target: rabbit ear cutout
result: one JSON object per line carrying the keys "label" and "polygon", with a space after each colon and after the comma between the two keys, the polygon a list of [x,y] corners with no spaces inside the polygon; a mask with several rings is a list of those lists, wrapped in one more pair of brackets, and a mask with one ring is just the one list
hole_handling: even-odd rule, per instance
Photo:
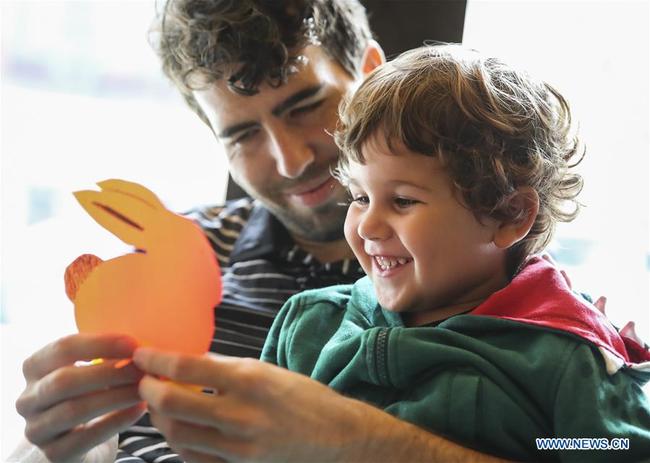
{"label": "rabbit ear cutout", "polygon": [[109,179],[96,183],[103,190],[118,192],[125,194],[142,201],[146,203],[150,206],[156,209],[166,209],[159,199],[153,192],[141,185],[136,183],[118,179]]}
{"label": "rabbit ear cutout", "polygon": [[75,192],[74,195],[81,205],[95,221],[126,243],[146,251],[148,246],[146,230],[153,227],[159,212],[144,202],[121,192],[84,190]]}

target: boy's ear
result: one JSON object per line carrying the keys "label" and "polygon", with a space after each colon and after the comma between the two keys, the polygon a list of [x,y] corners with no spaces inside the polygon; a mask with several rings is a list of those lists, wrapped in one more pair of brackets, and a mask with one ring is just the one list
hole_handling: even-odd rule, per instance
{"label": "boy's ear", "polygon": [[510,208],[514,210],[524,211],[523,215],[518,221],[506,222],[501,223],[495,233],[493,241],[496,246],[502,249],[507,249],[527,236],[535,221],[539,210],[539,197],[536,191],[530,187],[520,187],[510,201]]}
{"label": "boy's ear", "polygon": [[368,44],[364,52],[361,69],[363,76],[367,75],[369,73],[377,67],[385,62],[385,56],[383,50],[377,41],[371,39]]}

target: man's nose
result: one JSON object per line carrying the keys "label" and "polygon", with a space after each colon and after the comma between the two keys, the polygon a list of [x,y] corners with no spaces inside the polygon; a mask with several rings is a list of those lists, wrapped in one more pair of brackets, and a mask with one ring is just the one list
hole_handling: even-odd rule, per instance
{"label": "man's nose", "polygon": [[315,154],[313,150],[304,139],[304,134],[282,128],[277,128],[270,133],[269,142],[269,149],[273,158],[275,159],[276,167],[279,174],[287,178],[298,178],[305,170],[315,159]]}
{"label": "man's nose", "polygon": [[363,214],[358,224],[357,231],[360,237],[365,240],[374,241],[380,241],[388,239],[392,236],[392,229],[384,217],[384,215],[381,210],[371,205]]}

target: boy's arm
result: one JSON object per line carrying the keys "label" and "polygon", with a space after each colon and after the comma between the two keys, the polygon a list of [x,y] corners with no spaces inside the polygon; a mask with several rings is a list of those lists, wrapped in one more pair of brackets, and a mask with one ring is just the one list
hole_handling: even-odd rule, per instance
{"label": "boy's arm", "polygon": [[[581,460],[598,461],[639,461],[650,456],[650,404],[641,387],[641,378],[649,379],[650,372],[643,373],[623,368],[613,375],[608,375],[601,355],[598,351],[586,344],[580,344],[573,353],[568,362],[558,385],[554,407],[554,425],[555,437],[564,438],[586,438],[591,440],[571,443],[595,447],[599,450],[567,450],[559,452],[563,461]],[[630,448],[617,450],[612,448],[619,446],[625,447],[628,442]],[[612,446],[611,450],[606,450],[605,446]]]}

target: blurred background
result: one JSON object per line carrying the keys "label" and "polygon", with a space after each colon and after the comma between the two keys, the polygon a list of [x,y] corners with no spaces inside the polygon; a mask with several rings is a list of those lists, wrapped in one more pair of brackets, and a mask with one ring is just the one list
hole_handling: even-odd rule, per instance
{"label": "blurred background", "polygon": [[[112,1],[42,1],[3,1],[1,5],[1,159],[1,231],[0,324],[1,367],[0,460],[4,460],[24,428],[12,405],[23,386],[21,363],[25,357],[49,341],[75,331],[72,306],[64,295],[63,274],[66,265],[80,253],[91,252],[104,259],[125,251],[124,245],[88,217],[71,196],[72,191],[94,187],[94,182],[109,178],[122,178],[140,182],[156,192],[168,207],[179,212],[200,204],[219,203],[225,197],[227,178],[225,158],[208,129],[190,112],[159,70],[158,62],[147,42],[147,29],[156,9],[154,0]],[[410,47],[426,39],[461,38],[466,45],[500,56],[555,85],[571,103],[589,152],[579,169],[586,179],[582,200],[586,208],[573,224],[560,226],[550,251],[572,277],[574,287],[595,296],[608,296],[608,315],[619,327],[629,320],[636,320],[638,333],[650,340],[649,121],[649,7],[647,1],[608,1],[370,0],[365,2],[372,14],[380,42],[385,43],[389,58],[402,48],[394,46],[417,19],[421,28]],[[435,33],[453,23],[451,34]]]}

